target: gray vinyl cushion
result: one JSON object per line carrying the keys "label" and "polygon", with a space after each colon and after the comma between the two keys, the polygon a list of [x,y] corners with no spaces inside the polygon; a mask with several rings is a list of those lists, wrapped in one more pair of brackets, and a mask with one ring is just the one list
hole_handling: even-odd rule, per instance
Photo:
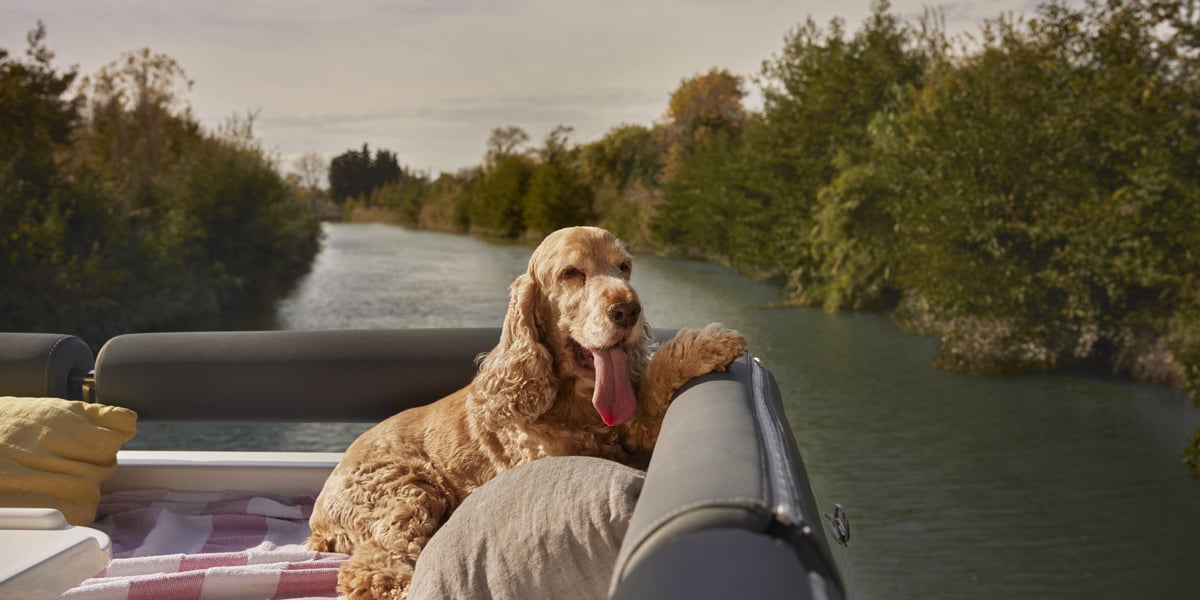
{"label": "gray vinyl cushion", "polygon": [[136,410],[142,420],[379,421],[407,408],[431,402],[468,384],[475,373],[475,356],[492,349],[500,337],[498,328],[465,329],[359,330],[217,332],[133,334],[115,337],[102,348],[97,360],[95,377],[100,401]]}
{"label": "gray vinyl cushion", "polygon": [[93,352],[81,339],[70,335],[34,333],[0,333],[0,395],[35,397],[54,397],[66,399],[79,399],[79,390],[71,381],[87,374],[93,366]]}
{"label": "gray vinyl cushion", "polygon": [[628,575],[624,585],[611,597],[615,600],[664,600],[681,599],[694,600],[719,599],[790,600],[827,599],[810,585],[809,573],[797,559],[794,550],[783,541],[738,528],[714,528],[687,533],[667,541],[656,551],[656,560],[639,563]]}
{"label": "gray vinyl cushion", "polygon": [[[500,338],[500,327],[486,328],[152,333],[123,335],[113,338],[102,348],[96,360],[95,378],[99,401],[136,410],[141,420],[278,421],[379,421],[405,409],[432,402],[468,384],[476,373],[476,357],[493,349]],[[665,329],[654,332],[660,340],[674,335],[674,330]]]}
{"label": "gray vinyl cushion", "polygon": [[[689,553],[670,550],[680,539],[706,539],[695,535],[715,531],[735,531],[759,537],[773,546],[747,542],[747,547],[762,550],[765,554],[725,552],[714,569],[696,568],[697,577],[734,580],[736,573],[752,567],[760,560],[778,560],[774,547],[788,548],[786,553],[806,574],[804,588],[820,597],[837,597],[839,586],[810,489],[771,375],[747,355],[736,361],[727,372],[710,374],[695,380],[678,393],[666,415],[638,505],[632,517],[610,583],[610,594],[623,598],[627,588],[643,586],[644,577],[634,581],[635,572],[658,572],[672,567],[662,565]],[[689,598],[687,593],[676,593],[661,598]]]}

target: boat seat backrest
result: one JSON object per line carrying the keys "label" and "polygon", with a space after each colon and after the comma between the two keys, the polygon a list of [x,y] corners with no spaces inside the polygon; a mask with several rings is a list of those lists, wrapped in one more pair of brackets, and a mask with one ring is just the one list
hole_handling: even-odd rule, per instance
{"label": "boat seat backrest", "polygon": [[[141,420],[210,421],[377,422],[408,408],[428,404],[467,385],[476,373],[477,357],[495,348],[500,336],[499,327],[485,328],[151,333],[120,335],[104,345],[96,358],[94,380],[97,401],[134,409]],[[655,330],[659,340],[674,335],[674,329]]]}
{"label": "boat seat backrest", "polygon": [[142,420],[223,421],[379,421],[407,408],[427,404],[468,384],[475,373],[475,357],[493,348],[499,338],[499,328],[445,330],[421,329],[154,333],[122,335],[112,339],[101,349],[96,361],[95,382],[99,402],[135,409]]}

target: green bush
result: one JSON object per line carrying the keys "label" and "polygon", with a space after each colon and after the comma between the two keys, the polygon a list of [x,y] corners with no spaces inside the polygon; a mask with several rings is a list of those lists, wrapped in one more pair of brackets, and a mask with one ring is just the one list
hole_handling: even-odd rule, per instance
{"label": "green bush", "polygon": [[[81,96],[67,98],[67,91],[76,74],[54,70],[41,26],[32,33],[25,61],[0,50],[0,86],[4,107],[0,116],[0,225],[0,330],[58,331],[79,334],[95,346],[114,334],[150,327],[239,304],[270,301],[284,292],[309,266],[319,246],[319,224],[251,136],[250,120],[235,120],[216,134],[202,131],[178,95],[188,84],[181,68],[168,57],[142,50],[108,66],[84,83]],[[7,108],[28,107],[19,114]]]}

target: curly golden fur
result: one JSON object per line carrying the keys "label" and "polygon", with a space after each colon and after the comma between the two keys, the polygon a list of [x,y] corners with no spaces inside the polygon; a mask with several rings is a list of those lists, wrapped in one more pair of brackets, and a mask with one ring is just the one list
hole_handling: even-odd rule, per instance
{"label": "curly golden fur", "polygon": [[426,542],[468,494],[501,472],[542,457],[570,455],[598,456],[626,462],[653,449],[669,399],[680,386],[698,375],[724,369],[745,350],[742,335],[713,324],[701,330],[683,330],[655,352],[650,328],[629,279],[633,260],[619,240],[603,229],[579,226],[551,233],[533,253],[527,272],[514,281],[499,344],[482,359],[477,376],[467,387],[430,405],[404,411],[371,428],[351,445],[323,487],[311,518],[310,549],[352,554],[340,570],[338,588],[351,599],[405,598],[416,561]]}

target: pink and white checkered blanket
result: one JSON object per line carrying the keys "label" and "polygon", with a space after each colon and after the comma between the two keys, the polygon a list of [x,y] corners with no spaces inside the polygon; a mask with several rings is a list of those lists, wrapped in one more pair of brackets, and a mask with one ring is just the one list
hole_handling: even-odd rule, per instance
{"label": "pink and white checkered blanket", "polygon": [[308,518],[313,508],[313,497],[271,497],[239,492],[176,492],[154,490],[113,493],[102,498],[94,527],[107,533],[113,542],[113,557],[106,569],[62,596],[74,600],[193,599],[252,599],[337,598],[335,590],[338,566],[347,559],[347,555],[306,551],[304,543],[309,534]]}

